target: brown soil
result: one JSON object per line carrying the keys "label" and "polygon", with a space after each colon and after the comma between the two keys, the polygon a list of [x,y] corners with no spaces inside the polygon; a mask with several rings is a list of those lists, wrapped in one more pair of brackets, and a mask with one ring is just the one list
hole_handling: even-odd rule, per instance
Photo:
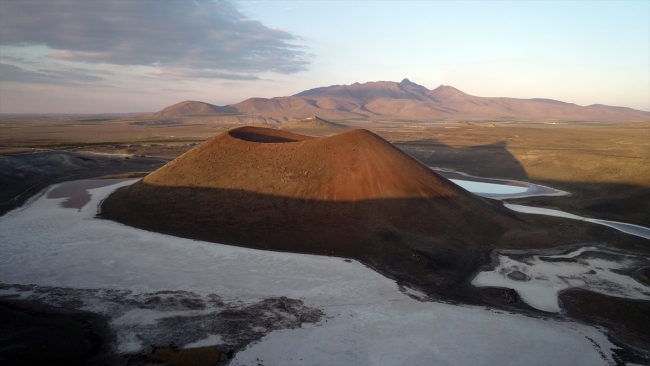
{"label": "brown soil", "polygon": [[400,151],[384,140],[366,130],[357,130],[327,138],[318,139],[277,130],[248,127],[242,127],[217,136],[173,161],[144,179],[143,183],[168,187],[186,187],[236,189],[275,196],[332,201],[358,201],[367,199],[426,198],[442,198],[462,195],[468,197],[467,193]]}

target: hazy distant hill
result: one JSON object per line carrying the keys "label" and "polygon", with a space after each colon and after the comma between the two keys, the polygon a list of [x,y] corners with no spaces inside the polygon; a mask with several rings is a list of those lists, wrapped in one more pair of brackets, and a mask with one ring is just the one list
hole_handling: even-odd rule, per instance
{"label": "hazy distant hill", "polygon": [[278,128],[296,133],[301,133],[313,136],[321,136],[341,133],[350,129],[347,126],[325,120],[316,116],[312,116],[303,119],[286,122],[281,124]]}
{"label": "hazy distant hill", "polygon": [[482,97],[472,96],[450,86],[442,85],[432,90],[405,79],[400,83],[382,81],[314,88],[289,97],[263,98],[252,98],[229,106],[221,107],[199,102],[184,102],[167,108],[155,114],[156,117],[176,117],[185,115],[237,113],[275,118],[291,118],[298,119],[316,115],[326,119],[351,119],[355,118],[372,119],[452,120],[492,120],[509,119],[535,121],[644,121],[650,119],[650,113],[629,108],[608,106],[599,104],[584,107],[574,104],[548,99],[522,99],[502,97]]}
{"label": "hazy distant hill", "polygon": [[287,122],[282,124],[281,128],[295,127],[298,128],[318,128],[347,129],[347,127],[343,125],[331,122],[323,119],[316,116],[312,116],[303,119]]}
{"label": "hazy distant hill", "polygon": [[196,101],[184,101],[165,108],[158,112],[148,115],[155,118],[160,117],[175,117],[203,115],[214,115],[238,113],[238,110],[229,106],[218,106],[207,103]]}

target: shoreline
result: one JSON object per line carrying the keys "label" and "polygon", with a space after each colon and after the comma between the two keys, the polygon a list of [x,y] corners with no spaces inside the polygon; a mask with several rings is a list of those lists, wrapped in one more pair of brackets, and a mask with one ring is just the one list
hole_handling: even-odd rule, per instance
{"label": "shoreline", "polygon": [[[551,314],[542,313],[538,311],[528,311],[521,309],[513,308],[512,305],[505,304],[502,306],[491,304],[487,302],[476,303],[461,301],[460,300],[447,297],[439,297],[442,295],[437,295],[434,299],[428,298],[423,298],[417,293],[414,294],[407,289],[412,286],[405,285],[383,274],[382,271],[371,267],[361,262],[357,261],[357,265],[354,265],[354,262],[348,264],[346,260],[340,257],[324,257],[323,259],[319,259],[318,262],[334,262],[343,264],[345,267],[349,265],[358,267],[359,264],[363,267],[369,269],[371,273],[376,273],[379,277],[370,273],[369,272],[370,277],[379,279],[379,281],[390,288],[395,290],[391,290],[396,294],[401,293],[412,299],[417,300],[416,303],[422,303],[424,307],[423,309],[429,309],[430,305],[436,308],[443,307],[440,309],[452,309],[459,306],[458,311],[463,312],[467,310],[472,312],[481,308],[489,309],[489,313],[498,317],[494,319],[499,319],[505,310],[506,315],[514,311],[517,315],[517,319],[523,319],[525,318],[534,319],[538,322],[549,322],[551,320],[559,326],[563,324],[571,324],[572,320],[567,323],[567,319],[560,316],[555,316]],[[341,312],[348,306],[345,305],[348,301],[341,299],[333,304],[325,307],[326,312],[326,316],[325,320],[334,321],[330,316],[337,318],[335,312]],[[224,246],[218,244],[194,242],[210,249],[214,245],[215,247],[227,249],[228,251],[233,251],[237,252],[240,250],[232,249],[228,249],[228,245]],[[278,256],[272,252],[255,250],[254,252],[263,257],[266,257],[269,253],[273,256]],[[93,210],[88,211],[88,206],[85,211],[89,215],[96,216],[96,212]],[[173,238],[169,238],[169,240],[177,241],[175,240],[185,241],[192,244],[194,241],[188,241],[184,239]],[[307,298],[305,300],[310,307],[317,303],[315,303]],[[306,258],[323,257],[321,256],[311,256],[297,255],[302,258]],[[57,290],[58,293],[69,291],[62,288],[61,290]],[[356,313],[351,313],[351,316],[356,317],[360,315]],[[386,300],[381,301],[381,303],[388,301],[386,304],[390,303],[387,298]],[[158,236],[159,234],[152,233],[154,234],[146,234],[148,235]],[[81,291],[85,287],[80,287],[77,291]],[[235,358],[239,357],[239,353],[235,353]],[[473,292],[478,295],[479,291],[475,290]],[[74,292],[69,295],[70,296],[75,297]],[[58,204],[56,200],[52,203]],[[421,297],[418,299],[414,299],[414,297]],[[115,226],[114,223],[108,226]],[[122,225],[117,224],[116,228]],[[250,249],[245,249],[247,253]],[[312,329],[310,325],[307,329]],[[374,303],[377,299],[370,302]],[[328,323],[322,323],[323,326]],[[137,295],[137,293],[134,294],[129,296]],[[131,231],[134,229],[130,229],[127,231]],[[248,283],[246,280],[243,283]],[[584,328],[587,329],[594,329],[592,328]],[[294,255],[292,252],[290,256]],[[341,305],[337,303],[342,302]],[[184,248],[187,245],[183,245]],[[164,251],[164,248],[160,249]],[[172,287],[175,285],[169,285]],[[458,289],[462,291],[462,288]],[[104,292],[107,290],[101,290]],[[521,318],[518,316],[524,316]],[[319,329],[318,327],[313,329]],[[273,337],[268,339],[274,339]],[[238,281],[238,283],[242,283]],[[447,307],[451,306],[451,308]]]}
{"label": "shoreline", "polygon": [[[515,311],[518,313],[527,314],[530,316],[539,317],[543,319],[550,316],[547,314],[540,315],[536,309],[531,312],[529,312],[525,309],[518,308],[516,305],[506,304],[499,306],[498,303],[490,302],[485,300],[481,300],[481,302],[484,302],[486,306],[499,310],[511,311]],[[525,249],[521,250],[513,249],[498,249],[492,251],[490,255],[492,258],[489,266],[493,265],[494,256],[499,252],[526,251],[530,252],[532,249]],[[30,201],[36,200],[44,194],[46,187],[39,191],[34,194],[33,196],[26,198],[24,205],[28,205]],[[580,247],[585,245],[583,244],[573,244],[565,247],[544,249],[550,253],[556,250],[560,252],[568,250],[567,248],[572,247]],[[356,259],[360,263],[387,278],[392,278],[391,276],[387,276],[387,273],[386,273],[380,269],[371,266]],[[464,281],[466,282],[475,276],[475,274],[467,277]],[[477,293],[481,291],[474,291],[476,295],[470,295],[470,298],[479,296]],[[457,300],[450,299],[451,304],[456,303]],[[335,256],[331,258],[341,258],[346,259],[345,257]],[[434,302],[440,302],[442,299],[435,299]],[[400,286],[400,281],[396,280],[397,285]],[[461,301],[459,302],[463,304],[468,304]],[[614,250],[610,246],[609,250]],[[465,294],[465,296],[460,296],[463,298],[468,294]],[[424,291],[425,295],[428,291]],[[442,301],[443,303],[447,303],[446,301]],[[464,290],[460,289],[461,293]],[[470,283],[470,287],[472,282],[467,282]],[[286,252],[294,253],[290,251]],[[481,271],[478,268],[477,271]],[[101,207],[101,205],[97,207]]]}

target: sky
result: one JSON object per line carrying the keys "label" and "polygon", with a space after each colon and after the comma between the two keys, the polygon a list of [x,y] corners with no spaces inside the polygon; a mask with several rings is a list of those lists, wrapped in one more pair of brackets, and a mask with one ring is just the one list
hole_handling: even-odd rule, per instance
{"label": "sky", "polygon": [[196,100],[224,106],[253,97],[289,96],[316,87],[374,81],[400,81],[405,78],[431,89],[448,84],[468,94],[489,97],[547,98],[584,105],[599,103],[650,111],[650,1],[333,1],[266,1],[160,0],[152,1],[2,0],[0,4],[0,113],[120,113],[156,111],[183,100]]}

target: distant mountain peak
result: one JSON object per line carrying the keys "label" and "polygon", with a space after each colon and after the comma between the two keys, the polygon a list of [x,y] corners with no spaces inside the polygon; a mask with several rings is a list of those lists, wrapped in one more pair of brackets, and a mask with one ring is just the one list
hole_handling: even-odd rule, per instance
{"label": "distant mountain peak", "polygon": [[411,81],[407,78],[405,78],[398,84],[401,85],[403,87],[405,87],[413,89],[417,89],[426,93],[427,92],[430,90],[423,86],[418,84]]}
{"label": "distant mountain peak", "polygon": [[411,81],[407,78],[405,78],[398,84],[407,85],[411,85],[422,86],[418,84]]}
{"label": "distant mountain peak", "polygon": [[314,88],[307,90],[301,92],[293,95],[295,97],[309,96],[310,95],[316,94],[326,89],[336,87],[340,85],[332,85],[328,87],[320,87]]}
{"label": "distant mountain peak", "polygon": [[444,100],[455,99],[461,97],[465,97],[469,95],[451,86],[445,85],[441,85],[427,93],[430,96],[438,100]]}
{"label": "distant mountain peak", "polygon": [[188,100],[173,105],[165,108],[155,113],[151,114],[152,117],[177,117],[193,115],[214,115],[231,113],[235,113],[238,111],[234,108],[229,106],[219,106],[203,102]]}
{"label": "distant mountain peak", "polygon": [[441,85],[431,91],[454,91],[463,93],[461,91],[451,86],[447,85],[442,85],[441,83]]}

